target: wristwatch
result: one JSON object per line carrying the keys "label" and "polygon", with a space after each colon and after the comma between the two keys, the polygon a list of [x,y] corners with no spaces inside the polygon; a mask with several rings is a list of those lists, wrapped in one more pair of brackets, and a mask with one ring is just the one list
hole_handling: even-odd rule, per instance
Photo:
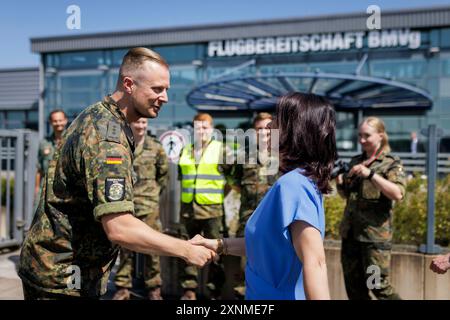
{"label": "wristwatch", "polygon": [[371,180],[373,177],[375,173],[376,172],[372,169],[370,169],[370,173],[367,178],[369,180]]}

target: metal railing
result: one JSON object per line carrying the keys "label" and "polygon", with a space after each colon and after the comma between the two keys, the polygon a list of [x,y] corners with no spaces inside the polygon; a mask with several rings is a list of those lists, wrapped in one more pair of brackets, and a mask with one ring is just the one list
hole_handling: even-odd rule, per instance
{"label": "metal railing", "polygon": [[21,245],[24,235],[24,230],[29,229],[33,215],[34,190],[36,167],[37,162],[38,136],[37,132],[25,130],[0,130],[0,248],[17,246]]}
{"label": "metal railing", "polygon": [[[419,172],[426,173],[427,153],[415,153],[397,152],[393,152],[392,155],[397,155],[401,159],[405,172]],[[450,173],[450,153],[437,153],[437,173]],[[357,152],[339,152],[339,159],[345,162],[349,162],[352,157],[358,154]]]}

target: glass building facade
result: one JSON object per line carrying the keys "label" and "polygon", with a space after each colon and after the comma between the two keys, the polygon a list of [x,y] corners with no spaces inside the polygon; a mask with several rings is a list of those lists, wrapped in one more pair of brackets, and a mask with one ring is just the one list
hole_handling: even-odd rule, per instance
{"label": "glass building facade", "polygon": [[[175,127],[190,123],[197,111],[187,104],[186,97],[191,90],[205,82],[217,79],[224,75],[233,76],[261,75],[296,72],[318,72],[354,74],[366,53],[368,58],[361,67],[360,75],[385,78],[413,85],[428,91],[433,99],[433,108],[424,114],[370,112],[381,117],[385,120],[394,151],[409,151],[409,139],[411,131],[417,131],[431,124],[436,124],[450,135],[450,26],[443,27],[415,28],[410,30],[420,33],[420,46],[413,49],[407,46],[396,45],[377,48],[370,48],[365,37],[361,48],[351,48],[346,50],[297,52],[225,56],[219,57],[208,54],[209,41],[201,41],[186,44],[144,45],[160,53],[170,63],[171,85],[169,92],[169,102],[164,106],[157,119],[151,121],[149,126],[162,127]],[[97,50],[63,51],[42,53],[44,76],[44,113],[45,119],[51,110],[58,108],[64,109],[72,121],[81,110],[99,100],[105,95],[114,91],[121,61],[128,48],[122,48],[108,48]],[[354,150],[356,146],[355,126],[356,114],[348,112],[338,112],[338,143],[341,150]],[[235,113],[231,111],[214,114],[216,125],[221,124],[228,128],[243,127],[254,114]],[[306,89],[309,83],[304,83]]]}

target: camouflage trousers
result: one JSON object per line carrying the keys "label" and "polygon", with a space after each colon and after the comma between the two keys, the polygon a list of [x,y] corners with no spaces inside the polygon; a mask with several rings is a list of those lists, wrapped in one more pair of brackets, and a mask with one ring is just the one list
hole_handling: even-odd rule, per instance
{"label": "camouflage trousers", "polygon": [[[245,293],[246,289],[245,284],[245,273],[246,261],[247,261],[245,256],[241,257],[238,257],[240,261],[240,268],[235,280],[236,282],[233,289],[235,294],[237,298],[241,298],[245,297]],[[248,216],[241,218],[239,222],[239,226],[236,232],[236,238],[240,238],[245,236],[245,227],[247,222],[251,215],[248,215]]]}
{"label": "camouflage trousers", "polygon": [[[124,248],[120,248],[120,263],[114,279],[116,287],[127,288],[132,288],[133,278],[135,271],[136,253]],[[153,289],[162,286],[162,281],[160,273],[160,260],[158,255],[143,255],[144,261],[144,265],[143,276],[146,289]],[[161,231],[161,224],[159,220],[159,213],[137,217],[155,230]]]}
{"label": "camouflage trousers", "polygon": [[[206,219],[196,219],[181,217],[181,223],[184,228],[183,232],[187,235],[189,239],[193,237],[197,234],[200,234],[206,238],[214,239],[221,238],[222,236],[221,232],[223,228],[222,217]],[[218,260],[211,263],[205,268],[208,272],[207,283],[207,287],[213,296],[219,296],[222,288],[225,282],[225,274],[222,259],[219,258]],[[197,267],[186,264],[183,260],[181,263],[179,270],[179,279],[181,283],[181,287],[184,289],[190,289],[194,290],[198,288],[198,271]]]}
{"label": "camouflage trousers", "polygon": [[351,300],[370,300],[369,290],[371,291],[377,299],[384,300],[397,300],[401,299],[393,287],[390,282],[391,242],[378,243],[357,241],[353,239],[342,239],[341,259],[347,296]]}
{"label": "camouflage trousers", "polygon": [[61,293],[53,293],[42,290],[40,290],[35,287],[22,282],[23,293],[24,295],[24,300],[84,300],[88,299],[89,300],[97,300],[101,297],[86,297],[74,296]]}

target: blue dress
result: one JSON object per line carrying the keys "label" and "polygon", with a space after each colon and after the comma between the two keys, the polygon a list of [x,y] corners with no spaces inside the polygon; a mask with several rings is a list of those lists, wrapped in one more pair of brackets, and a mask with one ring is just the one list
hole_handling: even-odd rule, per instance
{"label": "blue dress", "polygon": [[302,265],[295,251],[289,230],[289,225],[297,220],[304,221],[319,230],[323,240],[325,228],[325,221],[322,197],[314,182],[302,175],[300,169],[295,169],[282,176],[267,193],[247,223],[245,230],[245,236],[247,263],[245,272],[246,282],[246,299],[251,300],[305,300],[305,295],[303,285]]}

